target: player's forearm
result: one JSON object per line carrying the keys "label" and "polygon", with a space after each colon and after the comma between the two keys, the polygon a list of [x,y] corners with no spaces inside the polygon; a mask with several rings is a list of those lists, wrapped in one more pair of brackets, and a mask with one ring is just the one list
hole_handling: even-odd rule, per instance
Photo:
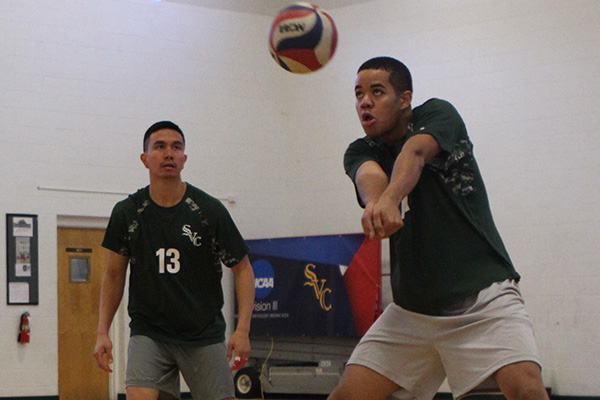
{"label": "player's forearm", "polygon": [[431,161],[436,155],[440,153],[441,149],[437,141],[433,136],[426,134],[419,134],[409,139],[406,143],[395,161],[390,181],[382,195],[399,206],[401,202],[414,188],[420,179],[423,170],[427,162]]}
{"label": "player's forearm", "polygon": [[248,258],[246,256],[234,269],[235,288],[238,302],[238,320],[236,330],[238,332],[248,334],[250,330],[253,308],[254,308],[255,290],[253,270]]}
{"label": "player's forearm", "polygon": [[399,155],[395,163],[390,182],[380,197],[386,197],[395,204],[399,206],[401,202],[415,187],[419,180],[425,164],[424,158],[412,152],[402,152]]}
{"label": "player's forearm", "polygon": [[377,202],[388,186],[388,177],[378,164],[377,164],[372,161],[368,161],[361,165],[356,174],[355,178],[355,182],[360,198],[365,206],[370,203]]}
{"label": "player's forearm", "polygon": [[109,251],[107,267],[103,279],[101,287],[99,318],[97,334],[108,334],[110,327],[123,297],[126,278],[126,274],[128,262],[128,258]]}
{"label": "player's forearm", "polygon": [[116,279],[109,275],[105,275],[102,286],[101,292],[98,329],[97,331],[99,334],[108,333],[111,325],[122,299],[124,291],[124,280]]}

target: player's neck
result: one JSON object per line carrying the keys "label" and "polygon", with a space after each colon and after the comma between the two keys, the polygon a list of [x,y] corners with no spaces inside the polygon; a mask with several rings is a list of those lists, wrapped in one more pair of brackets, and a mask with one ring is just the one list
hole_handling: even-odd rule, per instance
{"label": "player's neck", "polygon": [[171,207],[179,203],[182,199],[186,192],[187,184],[180,179],[176,180],[172,179],[152,179],[150,185],[150,196],[155,203],[163,207]]}
{"label": "player's neck", "polygon": [[409,106],[401,111],[401,118],[396,126],[391,130],[385,134],[381,136],[381,140],[388,145],[392,145],[400,139],[407,135],[409,128],[410,121],[413,115],[412,110]]}

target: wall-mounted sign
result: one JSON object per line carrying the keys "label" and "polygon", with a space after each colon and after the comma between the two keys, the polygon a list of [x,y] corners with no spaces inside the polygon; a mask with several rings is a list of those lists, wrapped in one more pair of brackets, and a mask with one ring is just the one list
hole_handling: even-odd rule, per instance
{"label": "wall-mounted sign", "polygon": [[7,260],[7,305],[37,305],[39,301],[38,274],[38,238],[37,215],[19,214],[6,214]]}

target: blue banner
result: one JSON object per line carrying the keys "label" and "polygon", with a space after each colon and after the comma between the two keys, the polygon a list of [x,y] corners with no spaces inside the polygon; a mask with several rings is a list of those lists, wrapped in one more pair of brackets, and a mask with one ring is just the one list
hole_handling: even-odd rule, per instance
{"label": "blue banner", "polygon": [[[253,240],[247,241],[250,248],[249,257],[254,270],[256,294],[251,331],[252,336],[341,336],[352,337],[362,335],[357,330],[357,324],[344,276],[351,264],[356,264],[355,257],[365,242],[364,234],[351,234]],[[368,257],[373,264],[371,269],[380,270],[380,257]],[[359,270],[360,266],[354,266],[353,270]],[[375,306],[369,306],[372,311]]]}

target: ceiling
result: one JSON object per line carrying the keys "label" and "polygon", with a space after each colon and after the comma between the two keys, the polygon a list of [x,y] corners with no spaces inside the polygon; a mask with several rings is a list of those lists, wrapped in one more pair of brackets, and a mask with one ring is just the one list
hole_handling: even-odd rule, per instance
{"label": "ceiling", "polygon": [[[259,15],[274,16],[280,10],[293,3],[295,0],[166,0],[166,1],[190,4],[208,8],[255,14]],[[317,0],[310,2],[330,11],[334,9],[371,2],[376,0]]]}

